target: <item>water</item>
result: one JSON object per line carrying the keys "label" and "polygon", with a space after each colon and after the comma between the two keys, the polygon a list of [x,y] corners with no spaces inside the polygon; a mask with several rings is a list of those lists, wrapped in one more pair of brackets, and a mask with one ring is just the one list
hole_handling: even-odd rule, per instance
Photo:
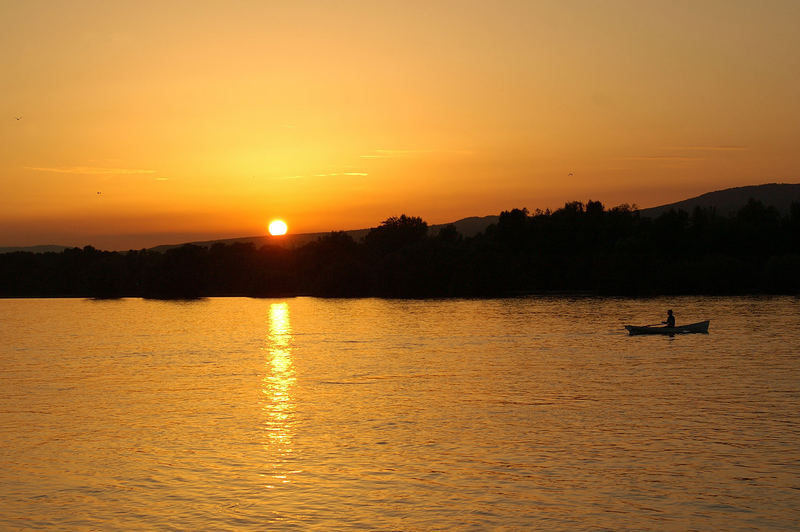
{"label": "water", "polygon": [[[800,520],[800,304],[797,298],[547,299],[415,301],[230,298],[191,302],[58,300],[0,300],[0,529],[151,529],[168,530],[363,529],[380,530],[588,529],[673,530],[796,529]],[[658,322],[673,307],[679,323],[711,318],[710,335],[628,337],[622,324]]]}

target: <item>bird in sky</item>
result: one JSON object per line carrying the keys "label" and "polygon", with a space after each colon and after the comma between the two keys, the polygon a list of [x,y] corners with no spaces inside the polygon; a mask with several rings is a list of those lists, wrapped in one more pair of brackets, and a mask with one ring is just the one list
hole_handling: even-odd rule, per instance
{"label": "bird in sky", "polygon": [[573,173],[571,172],[567,175],[569,176],[573,176]]}
{"label": "bird in sky", "polygon": [[22,117],[20,116],[15,116],[15,119],[18,121],[22,119]]}

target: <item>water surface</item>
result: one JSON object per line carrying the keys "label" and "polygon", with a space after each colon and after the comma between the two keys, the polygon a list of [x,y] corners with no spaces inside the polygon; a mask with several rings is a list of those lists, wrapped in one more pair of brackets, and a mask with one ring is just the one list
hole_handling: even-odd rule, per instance
{"label": "water surface", "polygon": [[[371,529],[408,530],[501,528],[675,530],[698,529],[796,529],[800,516],[800,304],[796,298],[691,298],[664,299],[560,298],[424,301],[219,298],[192,302],[57,300],[0,300],[0,528],[115,529]],[[667,337],[628,337],[622,325],[657,322],[673,307],[679,323],[711,319],[710,334]]]}

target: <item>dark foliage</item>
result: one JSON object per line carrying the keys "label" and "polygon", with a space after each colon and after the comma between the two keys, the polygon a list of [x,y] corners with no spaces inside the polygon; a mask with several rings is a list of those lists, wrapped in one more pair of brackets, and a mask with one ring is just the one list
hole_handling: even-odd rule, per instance
{"label": "dark foliage", "polygon": [[161,253],[144,250],[123,253],[99,251],[90,246],[40,254],[17,252],[0,255],[0,297],[85,297],[108,298],[131,296],[178,299],[212,296],[276,296],[309,295],[328,297],[480,297],[545,292],[583,292],[626,295],[681,294],[799,293],[800,281],[800,204],[793,204],[787,216],[754,200],[730,217],[719,216],[713,209],[695,208],[692,213],[671,210],[654,219],[641,217],[635,209],[624,204],[608,210],[598,201],[567,203],[561,210],[530,213],[525,208],[501,212],[497,223],[473,238],[463,238],[452,225],[431,236],[423,219],[404,215],[387,219],[358,243],[345,233],[334,232],[293,251],[275,246],[256,247],[251,244],[215,245],[207,247],[187,245]]}

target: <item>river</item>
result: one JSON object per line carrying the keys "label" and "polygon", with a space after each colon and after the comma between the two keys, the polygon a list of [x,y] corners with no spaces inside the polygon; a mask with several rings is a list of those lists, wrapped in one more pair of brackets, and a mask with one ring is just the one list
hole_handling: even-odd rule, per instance
{"label": "river", "polygon": [[[0,529],[136,530],[348,530],[616,529],[623,530],[794,530],[800,522],[800,298],[692,297],[647,299],[531,297],[489,300],[272,299],[218,298],[187,302],[61,299],[0,300]],[[629,337],[622,326],[662,321],[670,307],[680,323],[711,319],[710,334]]]}

